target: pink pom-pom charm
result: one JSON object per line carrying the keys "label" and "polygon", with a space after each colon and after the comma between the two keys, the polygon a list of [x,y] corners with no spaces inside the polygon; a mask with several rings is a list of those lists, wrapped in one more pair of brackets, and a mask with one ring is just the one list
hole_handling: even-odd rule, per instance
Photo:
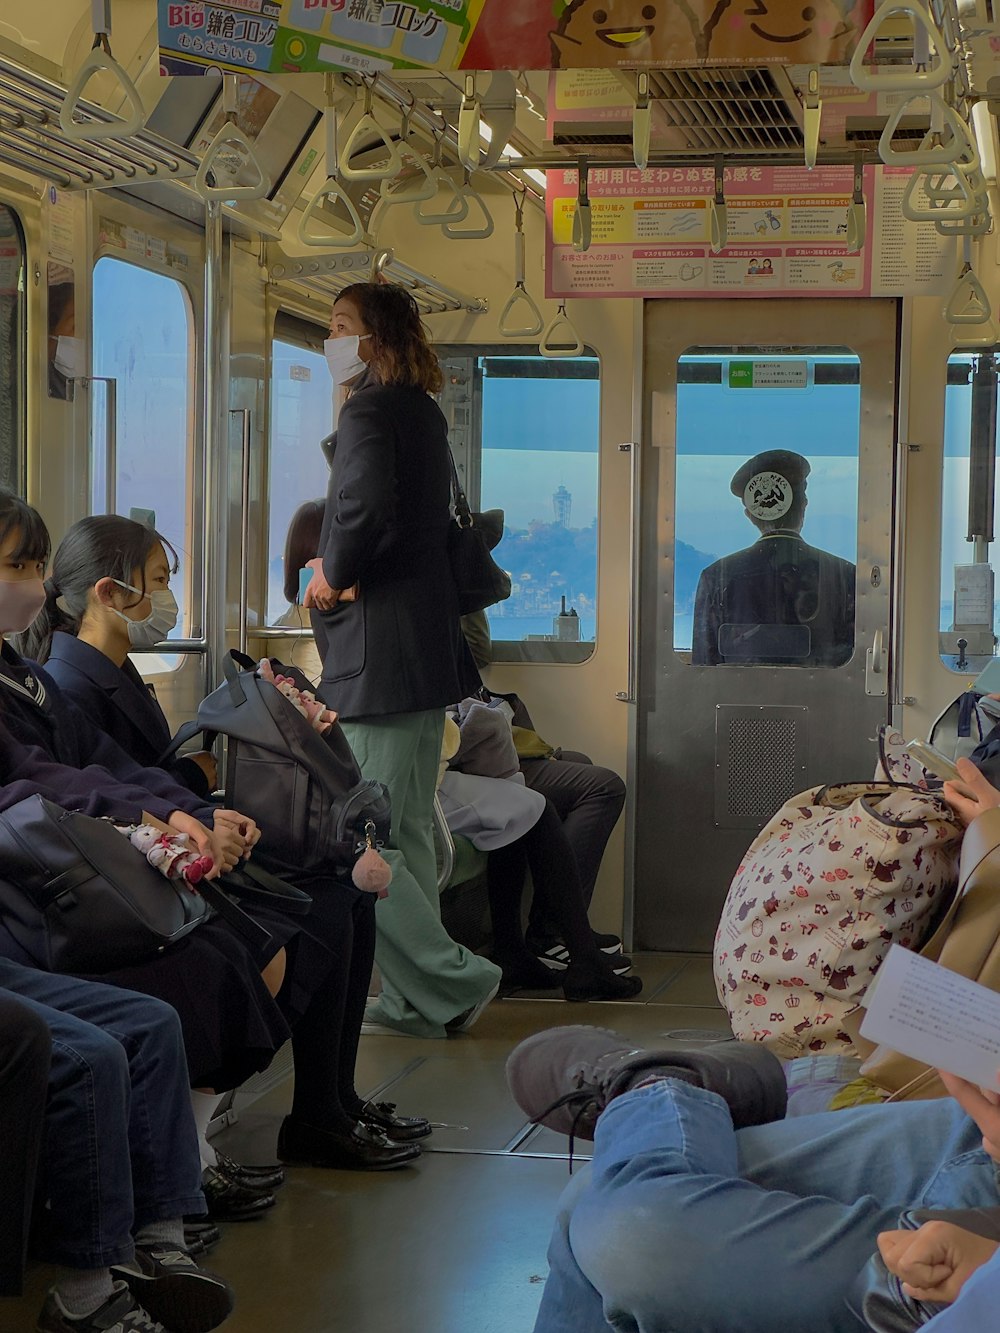
{"label": "pink pom-pom charm", "polygon": [[391,867],[373,846],[369,845],[357,860],[352,871],[352,881],[359,890],[375,894],[380,899],[388,897],[388,888],[392,878]]}

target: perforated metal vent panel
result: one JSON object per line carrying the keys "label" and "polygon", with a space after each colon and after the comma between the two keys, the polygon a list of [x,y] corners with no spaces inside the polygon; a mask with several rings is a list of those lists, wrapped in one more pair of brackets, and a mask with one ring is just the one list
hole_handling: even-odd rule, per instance
{"label": "perforated metal vent panel", "polygon": [[808,708],[785,706],[735,706],[719,705],[716,709],[715,825],[720,828],[761,827],[784,801],[805,787]]}

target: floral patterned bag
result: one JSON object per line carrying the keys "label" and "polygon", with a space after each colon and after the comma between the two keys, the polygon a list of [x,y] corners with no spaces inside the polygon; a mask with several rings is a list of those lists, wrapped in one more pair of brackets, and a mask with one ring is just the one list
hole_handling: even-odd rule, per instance
{"label": "floral patterned bag", "polygon": [[790,798],[750,845],[731,885],[716,936],[714,957],[716,988],[738,1038],[763,1043],[784,1059],[825,1051],[854,1055],[853,1039],[841,1021],[860,999],[892,943],[918,949],[943,915],[956,891],[962,826],[939,795],[886,782],[831,785]]}

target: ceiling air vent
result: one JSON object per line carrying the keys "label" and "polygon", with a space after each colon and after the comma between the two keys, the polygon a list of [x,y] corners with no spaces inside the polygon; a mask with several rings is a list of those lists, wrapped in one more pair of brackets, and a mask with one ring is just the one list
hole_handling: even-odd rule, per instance
{"label": "ceiling air vent", "polygon": [[754,68],[680,68],[658,71],[650,80],[672,132],[683,136],[687,147],[709,153],[730,149],[785,150],[802,146],[801,107],[792,84],[781,66]]}

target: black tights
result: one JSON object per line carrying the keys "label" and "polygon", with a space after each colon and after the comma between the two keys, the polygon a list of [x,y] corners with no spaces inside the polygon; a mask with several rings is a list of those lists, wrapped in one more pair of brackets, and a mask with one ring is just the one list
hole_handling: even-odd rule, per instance
{"label": "black tights", "polygon": [[556,808],[547,798],[544,811],[532,829],[514,842],[490,852],[487,871],[490,908],[497,961],[504,966],[527,955],[521,919],[521,907],[526,869],[530,867],[536,902],[546,918],[556,925],[574,963],[592,963],[600,956],[588,920],[577,863]]}
{"label": "black tights", "polygon": [[[300,1013],[289,1013],[295,1069],[292,1117],[323,1129],[342,1130],[355,1120],[362,1104],[354,1085],[355,1066],[374,956],[375,940],[375,897],[334,881],[307,883],[301,877],[295,882],[313,897],[313,911],[303,919],[303,932],[290,943],[289,976],[277,1001],[295,1005],[294,987],[298,984],[310,986],[311,994]],[[293,977],[300,968],[301,984]]]}

